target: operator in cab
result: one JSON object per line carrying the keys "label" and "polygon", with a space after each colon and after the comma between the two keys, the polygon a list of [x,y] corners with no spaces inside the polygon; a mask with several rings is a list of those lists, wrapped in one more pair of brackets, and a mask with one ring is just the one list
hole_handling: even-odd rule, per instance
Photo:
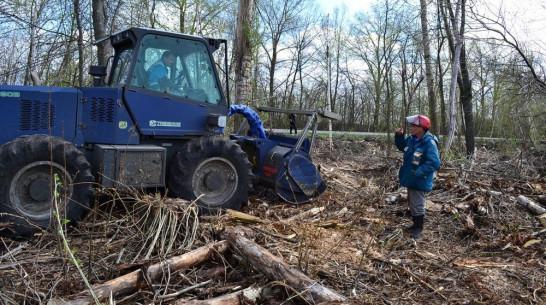
{"label": "operator in cab", "polygon": [[163,91],[167,89],[172,86],[171,82],[168,78],[169,69],[173,64],[175,60],[175,56],[173,52],[168,50],[163,53],[161,59],[152,65],[148,70],[148,81],[150,89]]}

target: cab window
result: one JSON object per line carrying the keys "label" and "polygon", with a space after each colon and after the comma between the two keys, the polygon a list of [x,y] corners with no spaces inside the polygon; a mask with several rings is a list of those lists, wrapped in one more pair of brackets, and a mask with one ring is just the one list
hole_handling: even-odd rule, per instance
{"label": "cab window", "polygon": [[202,42],[149,34],[144,36],[139,50],[133,75],[131,81],[132,86],[159,92],[176,97],[188,98],[200,102],[214,104],[218,104],[221,100],[220,88],[212,66],[207,46]]}
{"label": "cab window", "polygon": [[122,86],[127,83],[129,68],[132,61],[133,50],[132,48],[128,48],[121,51],[114,69],[112,72],[112,78],[110,86],[114,87]]}

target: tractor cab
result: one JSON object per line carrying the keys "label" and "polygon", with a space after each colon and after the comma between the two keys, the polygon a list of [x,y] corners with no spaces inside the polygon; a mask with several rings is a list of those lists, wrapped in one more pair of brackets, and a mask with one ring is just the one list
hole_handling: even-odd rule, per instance
{"label": "tractor cab", "polygon": [[212,55],[225,40],[211,39],[166,32],[158,30],[137,28],[132,28],[115,34],[110,37],[115,54],[111,73],[107,84],[111,87],[126,86],[135,90],[144,90],[156,92],[160,95],[176,98],[184,98],[192,100],[198,103],[217,105],[226,103],[221,90],[220,81],[217,75]]}
{"label": "tractor cab", "polygon": [[[174,137],[203,135],[218,132],[217,128],[225,127],[225,116],[229,108],[229,103],[223,91],[213,55],[224,43],[224,50],[227,44],[226,40],[207,38],[168,32],[160,30],[134,27],[116,33],[110,36],[110,41],[115,52],[106,84],[108,88],[122,88],[123,100],[142,137]],[[104,77],[106,69],[96,73],[97,65],[89,70],[95,79]]]}

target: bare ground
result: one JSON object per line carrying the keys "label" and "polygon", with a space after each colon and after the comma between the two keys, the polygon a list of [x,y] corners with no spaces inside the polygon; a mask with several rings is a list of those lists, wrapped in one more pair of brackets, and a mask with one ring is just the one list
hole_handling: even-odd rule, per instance
{"label": "bare ground", "polygon": [[[281,202],[271,190],[256,188],[243,212],[263,219],[263,223],[243,223],[229,216],[196,218],[193,207],[178,203],[165,204],[166,198],[139,194],[111,194],[100,196],[93,212],[77,227],[67,230],[69,247],[90,284],[95,285],[221,239],[225,227],[244,227],[249,238],[312,279],[346,297],[348,304],[546,304],[546,233],[538,218],[516,203],[516,197],[522,194],[533,200],[546,193],[545,153],[523,147],[513,151],[499,146],[478,149],[474,162],[453,155],[445,156],[433,190],[428,197],[424,237],[413,241],[403,227],[410,224],[403,190],[397,185],[397,171],[401,163],[401,156],[391,144],[375,139],[364,140],[336,139],[331,151],[327,140],[317,141],[315,159],[329,188],[321,197],[307,204],[293,205]],[[29,241],[0,240],[0,304],[42,304],[53,298],[65,299],[87,290],[80,274],[72,263],[57,234],[46,232]],[[134,293],[115,299],[115,304],[182,304],[186,301],[209,299],[254,285],[266,288],[267,296],[261,304],[306,304],[291,287],[279,281],[273,281],[262,274],[259,266],[251,266],[236,252],[230,251],[194,268],[174,272],[157,283],[142,286]],[[296,221],[289,218],[315,208],[322,208],[316,214]],[[183,293],[176,293],[191,286],[196,286]]]}

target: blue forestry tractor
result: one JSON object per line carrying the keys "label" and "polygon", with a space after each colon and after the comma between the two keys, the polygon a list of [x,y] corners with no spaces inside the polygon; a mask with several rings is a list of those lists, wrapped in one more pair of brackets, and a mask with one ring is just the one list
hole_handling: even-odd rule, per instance
{"label": "blue forestry tractor", "polygon": [[[227,72],[227,41],[143,28],[131,28],[112,34],[109,38],[115,52],[109,66],[91,66],[89,72],[93,77],[93,86],[73,88],[0,85],[0,235],[11,237],[28,237],[50,226],[55,209],[61,212],[61,217],[75,224],[87,214],[96,188],[165,188],[170,196],[197,201],[201,215],[228,209],[239,209],[246,203],[252,183],[262,184],[275,189],[284,200],[294,203],[307,202],[325,191],[326,186],[311,160],[310,153],[318,119],[324,117],[339,119],[338,115],[328,112],[296,110],[262,109],[306,115],[309,120],[300,138],[265,133],[256,112],[246,106],[230,105],[220,81],[213,55],[224,44],[224,67]],[[229,139],[223,136],[227,115],[241,112],[251,124],[247,134],[232,134]],[[314,131],[310,139],[305,136],[309,130]]]}

